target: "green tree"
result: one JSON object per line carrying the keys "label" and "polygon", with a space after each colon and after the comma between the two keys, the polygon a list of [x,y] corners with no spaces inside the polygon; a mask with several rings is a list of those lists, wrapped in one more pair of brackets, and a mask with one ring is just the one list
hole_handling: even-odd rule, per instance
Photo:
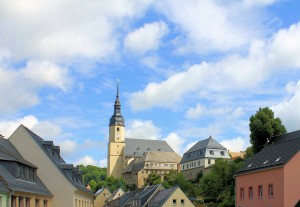
{"label": "green tree", "polygon": [[253,147],[253,152],[256,153],[260,151],[264,146],[267,142],[269,140],[274,136],[279,135],[286,133],[286,129],[279,117],[275,118],[274,115],[273,111],[267,107],[263,108],[259,108],[259,109],[254,116],[253,114],[250,118],[250,141]]}
{"label": "green tree", "polygon": [[159,175],[155,172],[151,172],[148,176],[148,178],[146,180],[145,185],[151,185],[149,186],[159,184],[161,183],[161,176]]}

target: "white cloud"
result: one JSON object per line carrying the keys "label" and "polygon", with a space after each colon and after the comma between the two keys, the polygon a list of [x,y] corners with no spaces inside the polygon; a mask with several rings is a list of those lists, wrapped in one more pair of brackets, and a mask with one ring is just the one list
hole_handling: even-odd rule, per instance
{"label": "white cloud", "polygon": [[279,0],[243,0],[243,2],[244,2],[246,6],[251,6],[249,7],[254,6],[267,6],[272,4],[278,1]]}
{"label": "white cloud", "polygon": [[52,63],[46,62],[45,61],[39,62],[29,61],[24,68],[18,70],[14,70],[9,68],[4,68],[0,66],[0,113],[7,113],[17,111],[22,108],[30,107],[39,103],[38,91],[43,88],[48,87],[57,88],[61,90],[66,91],[72,86],[72,82],[66,69],[60,67]]}
{"label": "white cloud", "polygon": [[[145,11],[152,0],[140,1],[135,0],[131,1],[127,0],[121,1],[114,0],[110,1],[100,1],[84,2],[77,0],[69,0],[55,1],[47,0],[42,3],[38,3],[34,0],[30,0],[25,2],[4,2],[0,3],[0,21],[1,39],[0,48],[6,48],[13,54],[16,59],[23,59],[38,58],[61,62],[77,61],[86,59],[107,60],[115,54],[118,43],[116,35],[116,29],[124,24],[128,18],[139,16]],[[68,7],[68,12],[64,9]]]}
{"label": "white cloud", "polygon": [[31,129],[37,134],[41,137],[45,139],[49,139],[53,140],[57,139],[58,136],[61,135],[62,131],[60,127],[60,126],[49,121],[39,121],[33,126],[29,127],[27,127]]}
{"label": "white cloud", "polygon": [[282,121],[284,125],[285,125],[288,132],[299,130],[300,116],[300,108],[299,110],[300,102],[300,80],[296,83],[292,84],[288,84],[287,89],[288,90],[293,92],[291,97],[271,107],[272,110],[274,111],[275,117],[279,117]]}
{"label": "white cloud", "polygon": [[181,155],[184,153],[182,148],[184,141],[179,135],[173,132],[171,133],[170,133],[167,137],[162,140],[164,140],[168,143],[175,152]]}
{"label": "white cloud", "polygon": [[[193,147],[198,141],[194,141],[186,145],[186,147],[184,148],[184,153],[189,150],[191,147]],[[199,140],[200,141],[200,140]]]}
{"label": "white cloud", "polygon": [[65,140],[57,144],[60,146],[62,155],[65,156],[71,155],[75,153],[78,149],[77,148],[77,142],[73,140]]}
{"label": "white cloud", "polygon": [[179,50],[184,51],[188,50],[204,53],[208,53],[214,51],[219,51],[224,52],[242,48],[250,43],[251,39],[259,37],[263,32],[263,28],[261,24],[263,23],[263,18],[257,18],[258,14],[257,9],[251,9],[251,7],[243,6],[243,3],[239,1],[226,1],[226,3],[219,1],[208,1],[204,0],[196,1],[192,0],[180,1],[175,4],[172,0],[167,1],[162,1],[158,2],[158,8],[167,16],[168,20],[175,23],[182,32],[184,34],[180,37],[179,44]]}
{"label": "white cloud", "polygon": [[143,54],[149,51],[153,50],[157,50],[159,47],[161,39],[162,38],[167,34],[168,30],[168,29],[167,25],[163,22],[154,22],[152,23],[144,24],[143,27],[137,29],[127,35],[124,41],[124,44],[125,48],[132,52],[139,54]]}
{"label": "white cloud", "polygon": [[[264,41],[253,41],[247,55],[243,56],[235,54],[226,57],[215,63],[203,63],[190,66],[187,70],[172,75],[165,80],[157,83],[153,82],[149,83],[143,90],[131,94],[129,103],[133,110],[143,110],[154,106],[169,107],[173,107],[175,103],[179,101],[186,95],[194,91],[203,92],[207,94],[218,92],[226,93],[227,92],[234,93],[234,91],[239,91],[247,89],[258,89],[264,81],[268,80],[269,77],[284,69],[295,68],[299,69],[300,65],[300,61],[297,57],[300,52],[300,23],[288,27],[288,29],[282,29],[275,34],[271,39]],[[214,77],[214,81],[211,81],[211,77]]]}
{"label": "white cloud", "polygon": [[151,140],[158,139],[161,137],[160,130],[161,129],[156,126],[155,126],[151,120],[146,121],[138,120],[133,120],[128,122],[125,133],[125,137],[128,138],[148,139],[153,139]]}
{"label": "white cloud", "polygon": [[29,115],[24,117],[12,120],[7,119],[3,120],[0,120],[0,133],[7,138],[22,124],[27,127],[29,128],[33,128],[38,122],[38,120],[35,116],[31,115]]}
{"label": "white cloud", "polygon": [[105,158],[99,161],[99,166],[102,168],[107,167],[107,158]]}
{"label": "white cloud", "polygon": [[223,140],[223,141],[219,143],[222,144],[227,150],[231,151],[236,152],[244,151],[249,145],[249,142],[247,147],[247,144],[243,138],[239,137],[236,138],[231,139],[227,140]]}
{"label": "white cloud", "polygon": [[79,165],[81,164],[85,166],[90,165],[98,166],[100,164],[96,161],[98,160],[96,160],[91,157],[87,155],[74,162],[74,165]]}
{"label": "white cloud", "polygon": [[194,108],[192,107],[189,108],[187,112],[186,110],[185,116],[186,118],[191,119],[196,119],[200,117],[204,112],[204,108],[201,104],[197,104]]}

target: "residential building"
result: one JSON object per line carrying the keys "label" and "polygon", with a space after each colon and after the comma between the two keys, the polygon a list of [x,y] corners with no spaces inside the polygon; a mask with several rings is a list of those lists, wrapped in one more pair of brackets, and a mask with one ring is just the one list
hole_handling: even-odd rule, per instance
{"label": "residential building", "polygon": [[214,165],[216,159],[224,159],[231,160],[231,159],[226,148],[219,143],[213,138],[210,135],[210,137],[204,140],[198,142],[193,146],[186,152],[184,154],[180,163],[180,171],[185,174],[188,179],[192,180],[196,179],[199,174],[199,173],[204,174],[209,171],[210,171],[212,165]]}
{"label": "residential building", "polygon": [[44,140],[36,134],[21,124],[9,138],[9,140],[26,160],[30,160],[35,166],[38,166],[37,174],[53,195],[52,202],[52,206],[57,207],[93,207],[94,195],[91,191],[86,188],[82,181],[81,173],[71,164],[67,164],[61,156],[60,153],[60,147],[54,145],[52,141],[48,141]]}
{"label": "residential building", "polygon": [[160,207],[183,206],[192,207],[194,206],[187,197],[182,191],[179,187],[175,187],[166,189],[160,184],[159,185],[147,186],[148,187],[139,188],[132,192],[125,193],[120,197],[107,203],[109,207]]}
{"label": "residential building", "polygon": [[[160,140],[135,139],[129,138],[125,138],[125,121],[121,113],[121,105],[119,97],[119,82],[117,88],[117,92],[115,101],[114,106],[114,113],[110,119],[109,126],[109,137],[108,150],[107,173],[108,176],[112,176],[117,178],[121,178],[127,165],[128,165],[132,162],[135,162],[139,158],[143,157],[146,153],[150,151],[165,152],[174,152],[174,150],[168,145],[166,141]],[[137,186],[140,184],[136,183],[134,184]],[[156,162],[159,163],[159,161]],[[138,179],[135,180],[138,181]]]}
{"label": "residential building", "polygon": [[98,190],[95,194],[95,198],[96,196],[94,203],[94,207],[101,207],[106,206],[107,201],[112,197],[112,193],[110,191],[107,187],[102,187],[102,188]]}
{"label": "residential building", "polygon": [[122,196],[125,192],[122,188],[119,188],[117,189],[113,192],[111,196],[108,200],[108,202],[109,202],[118,198]]}
{"label": "residential building", "polygon": [[236,207],[259,206],[286,207],[296,206],[297,202],[299,202],[300,194],[300,181],[299,177],[300,173],[300,130],[275,137],[274,136],[268,145],[266,146],[252,158],[246,161],[244,166],[236,173]]}
{"label": "residential building", "polygon": [[194,205],[192,203],[179,187],[172,187],[174,188],[164,189],[157,192],[157,193],[151,200],[148,204],[148,207],[170,207],[179,206],[194,207]]}
{"label": "residential building", "polygon": [[142,188],[138,188],[134,193],[133,196],[130,197],[122,207],[146,207],[147,205],[156,194],[158,191],[164,189],[164,187],[160,184],[156,185],[148,186]]}
{"label": "residential building", "polygon": [[0,206],[7,207],[9,206],[14,207],[20,207],[27,206],[25,207],[35,206],[52,207],[52,194],[42,182],[37,174],[37,167],[33,164],[24,159],[14,146],[13,146],[9,140],[0,137]]}
{"label": "residential building", "polygon": [[148,151],[140,158],[135,158],[131,161],[129,165],[127,165],[122,175],[125,180],[127,185],[132,186],[134,185],[139,188],[145,185],[145,182],[148,177],[150,173],[154,172],[161,176],[162,181],[164,176],[168,174],[172,170],[178,170],[181,157],[177,153],[173,152],[150,151]]}

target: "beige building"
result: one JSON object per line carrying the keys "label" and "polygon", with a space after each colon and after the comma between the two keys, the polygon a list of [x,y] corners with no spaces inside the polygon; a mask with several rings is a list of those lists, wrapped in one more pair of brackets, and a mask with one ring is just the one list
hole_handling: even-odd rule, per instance
{"label": "beige building", "polygon": [[[130,166],[134,166],[147,164],[151,161],[145,163],[145,159],[152,158],[151,162],[156,164],[156,166],[151,166],[158,172],[163,174],[167,172],[172,169],[177,169],[177,164],[179,164],[180,160],[178,161],[179,154],[178,156],[172,148],[168,145],[166,141],[160,140],[151,140],[141,139],[125,138],[125,122],[123,117],[121,113],[121,106],[119,96],[119,83],[117,89],[116,99],[114,105],[114,113],[110,119],[109,126],[108,160],[107,167],[107,176],[113,176],[119,178],[123,176],[126,180],[126,183],[130,185],[142,186],[143,181],[147,175],[145,173],[143,176],[144,171],[140,169],[137,171]],[[158,155],[165,152],[169,153],[171,159],[162,161],[161,156]],[[157,156],[155,154],[149,154],[149,152],[156,152]],[[176,161],[172,160],[176,156]],[[153,158],[157,158],[157,160],[153,160]],[[151,167],[145,165],[146,168]]]}
{"label": "beige building", "polygon": [[200,174],[204,174],[209,171],[210,171],[212,165],[214,165],[216,159],[226,159],[230,160],[231,159],[226,148],[219,143],[213,138],[210,135],[210,137],[204,140],[198,142],[193,146],[186,152],[184,154],[180,163],[180,168],[181,172],[185,174],[188,179],[192,180],[196,179],[200,172]]}
{"label": "beige building", "polygon": [[30,160],[34,165],[38,166],[37,174],[53,195],[52,202],[52,207],[93,207],[94,195],[90,190],[88,190],[82,182],[81,173],[71,164],[67,164],[60,155],[60,147],[53,145],[53,141],[46,141],[21,124],[9,138],[9,140],[26,160]]}
{"label": "beige building", "polygon": [[107,187],[102,187],[104,188],[99,189],[95,194],[96,197],[94,203],[94,207],[102,207],[106,206],[106,202],[112,197],[112,193],[110,191]]}
{"label": "beige building", "polygon": [[150,173],[154,172],[161,176],[163,180],[164,175],[168,174],[172,170],[178,170],[178,168],[181,158],[177,153],[173,152],[150,151],[149,151],[140,158],[136,158],[127,165],[122,175],[128,185],[132,186],[134,185],[139,188],[143,186]]}
{"label": "beige building", "polygon": [[177,206],[194,207],[194,206],[188,198],[179,187],[172,187],[174,188],[164,189],[157,192],[157,193],[151,200],[148,204],[147,206],[150,207],[172,207]]}

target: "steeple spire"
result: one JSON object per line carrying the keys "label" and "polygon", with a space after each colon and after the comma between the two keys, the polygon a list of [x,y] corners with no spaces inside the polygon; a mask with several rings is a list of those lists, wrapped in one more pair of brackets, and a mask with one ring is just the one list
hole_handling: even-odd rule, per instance
{"label": "steeple spire", "polygon": [[117,90],[115,102],[114,107],[114,113],[110,119],[109,127],[110,126],[114,125],[125,126],[124,121],[124,119],[121,113],[121,104],[119,98],[119,81],[117,78]]}

